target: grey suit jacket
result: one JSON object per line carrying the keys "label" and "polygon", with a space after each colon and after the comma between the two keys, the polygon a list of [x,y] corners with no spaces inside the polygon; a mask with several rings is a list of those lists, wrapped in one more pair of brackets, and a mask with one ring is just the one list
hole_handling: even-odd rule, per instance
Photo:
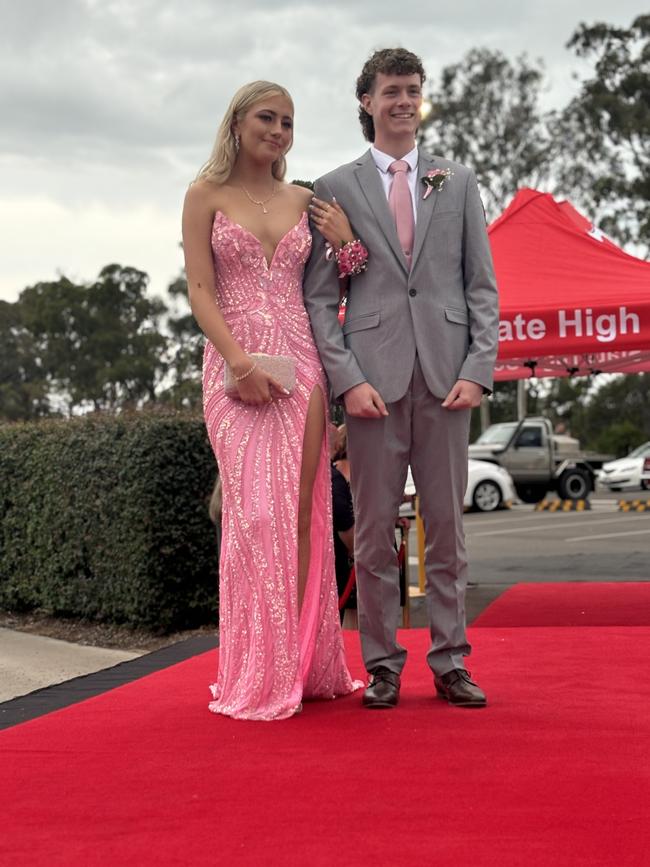
{"label": "grey suit jacket", "polygon": [[335,263],[325,260],[325,241],[313,227],[314,245],[305,272],[304,297],[320,355],[336,397],[365,380],[375,387],[387,404],[399,400],[407,391],[417,353],[428,387],[435,396],[443,399],[458,378],[474,381],[490,391],[497,349],[498,309],[496,285],[482,204],[473,172],[462,165],[419,151],[418,176],[423,177],[430,168],[450,168],[453,173],[439,192],[434,190],[424,199],[424,184],[418,183],[417,218],[411,271],[402,252],[378,172],[369,150],[357,161],[340,167],[315,182],[315,195],[329,202],[334,196],[346,212],[354,231],[370,252],[367,271],[351,278],[344,326],[338,322],[339,289]]}

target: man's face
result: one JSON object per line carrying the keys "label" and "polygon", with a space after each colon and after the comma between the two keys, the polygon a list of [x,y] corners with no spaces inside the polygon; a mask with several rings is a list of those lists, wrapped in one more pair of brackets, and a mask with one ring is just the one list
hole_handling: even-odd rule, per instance
{"label": "man's face", "polygon": [[373,117],[376,134],[379,138],[399,138],[414,137],[420,122],[420,112],[422,101],[422,87],[420,74],[401,75],[378,73],[372,93],[364,94],[361,100],[364,110]]}

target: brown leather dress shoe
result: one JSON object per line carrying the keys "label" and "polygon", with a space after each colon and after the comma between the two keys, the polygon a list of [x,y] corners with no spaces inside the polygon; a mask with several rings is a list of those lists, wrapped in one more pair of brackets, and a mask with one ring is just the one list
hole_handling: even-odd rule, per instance
{"label": "brown leather dress shoe", "polygon": [[477,707],[485,707],[487,703],[486,696],[477,684],[472,681],[468,672],[463,669],[454,669],[441,676],[435,675],[434,682],[438,697],[455,706],[472,708]]}
{"label": "brown leather dress shoe", "polygon": [[399,675],[383,667],[379,667],[370,673],[370,677],[369,684],[364,693],[362,701],[363,706],[370,709],[377,709],[392,708],[398,705],[400,685],[401,680]]}

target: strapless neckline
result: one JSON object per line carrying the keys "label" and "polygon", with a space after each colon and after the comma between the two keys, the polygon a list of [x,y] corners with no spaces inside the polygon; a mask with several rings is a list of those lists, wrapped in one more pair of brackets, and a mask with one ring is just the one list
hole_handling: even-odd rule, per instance
{"label": "strapless neckline", "polygon": [[237,222],[228,217],[224,212],[217,210],[215,213],[213,223],[220,217],[232,226],[238,228],[256,242],[262,253],[262,257],[268,271],[271,271],[278,251],[287,238],[297,229],[302,226],[307,218],[307,211],[303,212],[298,222],[291,227],[287,231],[279,240],[273,252],[270,262],[267,260],[263,245],[259,238],[248,229]]}

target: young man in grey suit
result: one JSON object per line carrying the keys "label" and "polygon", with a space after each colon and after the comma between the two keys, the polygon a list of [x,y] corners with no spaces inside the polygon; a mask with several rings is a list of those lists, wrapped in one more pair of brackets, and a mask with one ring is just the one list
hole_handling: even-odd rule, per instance
{"label": "young man in grey suit", "polygon": [[365,65],[357,82],[361,126],[372,147],[359,159],[328,174],[316,182],[312,218],[316,226],[323,225],[334,200],[341,206],[369,254],[366,270],[350,279],[344,327],[338,323],[339,287],[335,263],[326,258],[323,238],[317,231],[305,278],[305,301],[317,343],[334,395],[344,400],[355,517],[355,553],[362,652],[370,678],[362,701],[367,708],[395,707],[407,651],[398,643],[399,578],[394,546],[394,528],[410,462],[425,529],[426,600],[432,641],[427,657],[438,695],[458,707],[483,707],[487,697],[465,669],[464,657],[471,652],[466,636],[465,600],[467,565],[463,526],[463,502],[467,479],[467,449],[471,408],[479,405],[483,393],[490,390],[497,347],[498,303],[484,213],[473,173],[468,168],[417,149],[414,139],[420,118],[424,72],[420,59],[402,48],[376,51]]}

